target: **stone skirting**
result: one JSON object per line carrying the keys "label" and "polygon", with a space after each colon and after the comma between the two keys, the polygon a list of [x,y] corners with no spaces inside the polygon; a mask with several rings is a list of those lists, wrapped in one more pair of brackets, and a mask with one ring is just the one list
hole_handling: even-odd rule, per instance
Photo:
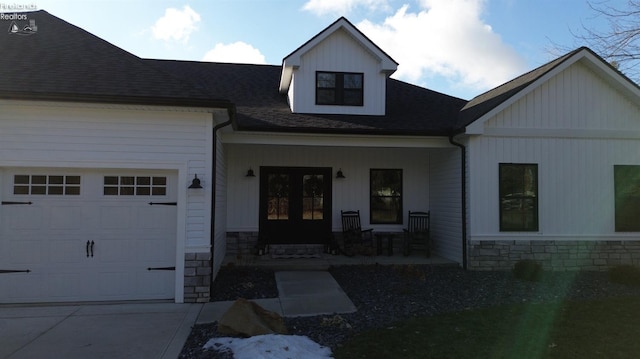
{"label": "stone skirting", "polygon": [[226,232],[226,239],[227,240],[226,247],[226,255],[232,255],[238,257],[249,255],[253,255],[257,254],[257,247],[259,236],[259,232]]}
{"label": "stone skirting", "polygon": [[523,260],[534,260],[540,263],[545,270],[557,270],[561,271],[574,270],[581,270],[604,271],[611,267],[619,265],[633,265],[640,266],[640,241],[636,240],[622,241],[608,241],[600,240],[588,241],[570,240],[566,241],[554,240],[505,240],[503,241],[471,241],[469,245],[468,266],[470,270],[511,270],[516,262]]}
{"label": "stone skirting", "polygon": [[185,256],[184,283],[184,303],[202,303],[209,302],[210,298],[211,270],[211,253],[186,253]]}
{"label": "stone skirting", "polygon": [[326,246],[322,244],[289,244],[281,245],[275,244],[267,247],[267,254],[270,254],[271,258],[321,258],[326,251]]}
{"label": "stone skirting", "polygon": [[238,259],[253,255],[264,255],[270,253],[269,243],[259,243],[259,232],[227,232],[226,236],[227,242],[227,246],[226,255],[234,256]]}
{"label": "stone skirting", "polygon": [[[246,259],[258,255],[265,255],[267,254],[279,256],[284,254],[283,258],[292,253],[279,252],[271,249],[278,244],[269,245],[268,243],[259,243],[259,232],[226,232],[226,238],[227,242],[226,255],[232,256],[238,259]],[[330,254],[337,254],[338,248],[343,246],[343,236],[342,232],[333,232],[331,240],[327,243],[320,243],[323,247],[322,252]],[[385,235],[385,238],[391,236],[397,251],[400,250],[400,244],[396,242],[402,237],[402,233],[394,232],[378,232],[374,231],[372,240],[376,241],[376,236]],[[318,251],[316,245],[299,244],[304,247],[306,252],[309,252],[306,247],[312,248],[314,253]],[[388,251],[386,239],[381,250],[386,253]],[[299,249],[289,246],[288,251],[295,249]],[[298,244],[292,244],[294,247]],[[297,254],[305,254],[301,253],[294,253]]]}

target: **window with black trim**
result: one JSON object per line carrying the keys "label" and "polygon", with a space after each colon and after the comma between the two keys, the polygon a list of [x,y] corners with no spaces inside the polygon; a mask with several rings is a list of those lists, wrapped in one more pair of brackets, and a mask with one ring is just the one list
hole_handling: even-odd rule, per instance
{"label": "window with black trim", "polygon": [[636,165],[614,165],[615,208],[615,231],[620,232],[635,232],[640,231],[640,166]]}
{"label": "window with black trim", "polygon": [[370,169],[370,224],[402,224],[402,169]]}
{"label": "window with black trim", "polygon": [[499,188],[500,210],[500,231],[538,231],[539,226],[538,219],[538,171],[537,164],[521,164],[499,163]]}
{"label": "window with black trim", "polygon": [[316,74],[316,105],[363,106],[363,73],[326,72],[318,71]]}
{"label": "window with black trim", "polygon": [[80,195],[80,176],[74,175],[15,175],[13,191],[14,195]]}
{"label": "window with black trim", "polygon": [[107,196],[165,196],[167,192],[167,178],[163,176],[104,176],[104,182],[103,193]]}

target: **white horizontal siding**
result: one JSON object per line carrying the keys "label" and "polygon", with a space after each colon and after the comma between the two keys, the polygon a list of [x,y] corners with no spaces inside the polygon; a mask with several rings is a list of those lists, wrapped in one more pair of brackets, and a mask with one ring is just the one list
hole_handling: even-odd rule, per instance
{"label": "white horizontal siding", "polygon": [[[403,170],[403,214],[410,210],[429,210],[429,149],[363,148],[283,146],[249,145],[226,144],[228,170],[227,174],[228,208],[227,227],[229,231],[257,231],[259,220],[259,166],[280,166],[329,167],[333,168],[333,178],[338,169],[342,169],[346,178],[342,179],[332,178],[333,231],[341,231],[340,210],[360,210],[364,227],[371,228],[382,231],[402,231],[403,225],[369,225],[369,169],[374,168],[390,168]],[[245,177],[247,171],[251,166],[257,177]]]}
{"label": "white horizontal siding", "polygon": [[[180,207],[184,207],[179,223],[183,225],[183,233],[179,233],[186,247],[208,248],[209,241],[208,236],[210,216],[210,187],[207,183],[211,172],[211,161],[208,157],[211,150],[211,114],[207,113],[145,109],[130,109],[122,106],[110,108],[103,106],[64,104],[51,106],[36,102],[11,101],[2,103],[2,111],[0,115],[0,166],[87,168],[133,168],[178,170]],[[205,189],[201,191],[185,191],[195,173],[202,179]]]}
{"label": "white horizontal siding", "polygon": [[[301,66],[294,71],[291,100],[293,111],[299,113],[330,113],[372,115],[384,115],[385,111],[386,85],[386,77],[381,71],[380,60],[359,44],[345,30],[338,30],[307,53],[302,56]],[[325,105],[319,106],[315,105],[316,79],[316,71],[347,72],[364,73],[364,106],[329,106]]]}
{"label": "white horizontal siding", "polygon": [[494,238],[498,237],[531,239],[531,233],[499,232],[498,163],[538,163],[539,199],[539,232],[533,235],[541,239],[560,237],[566,238],[612,236],[625,236],[614,231],[614,195],[613,166],[617,164],[640,164],[640,106],[618,92],[584,65],[576,63],[499,113],[485,123],[485,135],[470,137],[469,142],[469,185],[471,239]]}

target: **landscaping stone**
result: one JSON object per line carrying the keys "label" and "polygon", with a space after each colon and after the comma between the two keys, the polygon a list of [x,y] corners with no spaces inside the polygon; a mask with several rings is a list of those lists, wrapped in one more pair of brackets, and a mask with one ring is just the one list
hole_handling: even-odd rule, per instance
{"label": "landscaping stone", "polygon": [[227,311],[221,318],[218,324],[218,332],[225,335],[250,337],[252,336],[270,334],[287,334],[287,330],[282,317],[277,313],[265,309],[254,302],[242,298],[235,301]]}

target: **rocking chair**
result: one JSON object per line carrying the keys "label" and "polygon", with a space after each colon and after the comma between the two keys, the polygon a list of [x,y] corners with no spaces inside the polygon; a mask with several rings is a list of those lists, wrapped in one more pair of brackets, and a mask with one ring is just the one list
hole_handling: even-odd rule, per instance
{"label": "rocking chair", "polygon": [[343,251],[345,255],[352,256],[359,252],[364,252],[366,247],[372,255],[373,252],[374,244],[372,233],[373,229],[362,230],[361,225],[360,216],[359,211],[341,211],[342,223]]}
{"label": "rocking chair", "polygon": [[415,249],[425,250],[427,257],[430,257],[430,211],[424,212],[413,212],[409,211],[408,220],[408,228],[404,230],[403,254],[407,256]]}

